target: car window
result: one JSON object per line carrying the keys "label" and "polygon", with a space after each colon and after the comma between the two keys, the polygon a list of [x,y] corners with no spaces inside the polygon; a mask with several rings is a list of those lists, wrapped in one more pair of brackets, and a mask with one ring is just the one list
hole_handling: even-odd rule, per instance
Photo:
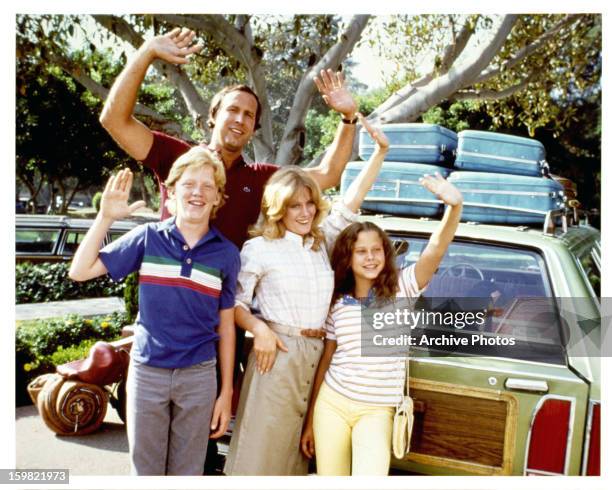
{"label": "car window", "polygon": [[599,243],[594,243],[593,247],[584,251],[582,255],[578,257],[579,264],[593,291],[594,295],[598,298],[600,298],[601,292],[601,274],[600,270],[601,264],[601,256]]}
{"label": "car window", "polygon": [[111,232],[110,234],[109,232],[110,242],[116,241],[115,240],[117,239],[126,233],[124,232]]}
{"label": "car window", "polygon": [[49,254],[53,253],[55,244],[61,231],[57,230],[23,229],[16,229],[16,253],[34,253]]}
{"label": "car window", "polygon": [[[487,244],[452,242],[439,268],[418,303],[419,307],[429,311],[486,311],[486,320],[482,325],[466,327],[459,325],[447,325],[449,333],[460,329],[464,332],[471,330],[486,336],[498,336],[514,338],[519,342],[533,343],[551,347],[556,361],[562,362],[562,357],[558,356],[563,342],[557,311],[543,258],[534,251]],[[398,267],[405,267],[417,261],[427,242],[423,237],[408,238],[408,250],[402,243],[406,238],[394,237],[396,249],[405,249],[398,256]]]}
{"label": "car window", "polygon": [[63,251],[63,255],[74,255],[79,245],[82,241],[86,233],[86,230],[71,230],[66,233],[66,238],[64,242]]}

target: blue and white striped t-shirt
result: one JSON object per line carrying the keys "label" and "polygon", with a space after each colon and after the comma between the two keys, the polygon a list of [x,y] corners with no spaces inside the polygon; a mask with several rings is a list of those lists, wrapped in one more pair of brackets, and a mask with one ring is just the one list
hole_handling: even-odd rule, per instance
{"label": "blue and white striped t-shirt", "polygon": [[[367,357],[361,355],[361,333],[362,305],[350,297],[345,297],[337,301],[332,307],[326,321],[326,338],[337,342],[337,347],[325,376],[325,382],[329,387],[352,400],[364,403],[379,405],[396,405],[401,399],[405,377],[405,366],[404,359],[399,357]],[[417,299],[425,288],[419,290],[415,275],[415,264],[400,270],[398,297]]]}

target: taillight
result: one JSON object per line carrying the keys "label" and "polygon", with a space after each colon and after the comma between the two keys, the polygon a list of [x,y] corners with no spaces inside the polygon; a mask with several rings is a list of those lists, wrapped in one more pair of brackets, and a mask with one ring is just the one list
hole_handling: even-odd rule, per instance
{"label": "taillight", "polygon": [[600,438],[601,432],[600,403],[593,402],[590,410],[586,436],[586,471],[583,473],[589,476],[600,476],[600,456]]}
{"label": "taillight", "polygon": [[568,448],[572,415],[572,404],[571,400],[549,397],[544,397],[535,412],[533,418],[530,433],[525,474],[529,475],[558,474],[565,474],[566,458]]}

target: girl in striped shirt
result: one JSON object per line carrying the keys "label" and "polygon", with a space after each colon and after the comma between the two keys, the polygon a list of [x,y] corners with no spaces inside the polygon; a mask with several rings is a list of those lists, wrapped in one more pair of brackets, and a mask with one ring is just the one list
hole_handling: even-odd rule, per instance
{"label": "girl in striped shirt", "polygon": [[398,297],[405,298],[412,305],[432,278],[456,232],[462,209],[462,195],[456,187],[438,175],[421,178],[421,183],[448,206],[437,231],[433,233],[426,247],[416,263],[399,271],[395,268],[395,251],[387,235],[373,223],[367,222],[354,223],[342,231],[336,241],[331,258],[335,284],[331,309],[326,322],[326,337],[323,351],[314,380],[312,393],[301,440],[301,450],[307,458],[317,455],[317,472],[321,475],[387,475],[389,470],[392,429],[394,410],[401,396],[405,375],[404,363],[396,357],[367,357],[361,355],[361,303],[356,298],[371,298],[383,304]]}

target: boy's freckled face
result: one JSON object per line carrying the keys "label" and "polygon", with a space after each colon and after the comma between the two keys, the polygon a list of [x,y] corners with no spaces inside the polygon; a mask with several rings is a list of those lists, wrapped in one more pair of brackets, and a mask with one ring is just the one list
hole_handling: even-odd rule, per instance
{"label": "boy's freckled face", "polygon": [[209,218],[212,211],[213,206],[219,203],[220,197],[214,178],[214,170],[210,165],[198,167],[191,167],[187,168],[176,182],[173,193],[176,200],[176,212],[177,218],[187,222],[199,223]]}

